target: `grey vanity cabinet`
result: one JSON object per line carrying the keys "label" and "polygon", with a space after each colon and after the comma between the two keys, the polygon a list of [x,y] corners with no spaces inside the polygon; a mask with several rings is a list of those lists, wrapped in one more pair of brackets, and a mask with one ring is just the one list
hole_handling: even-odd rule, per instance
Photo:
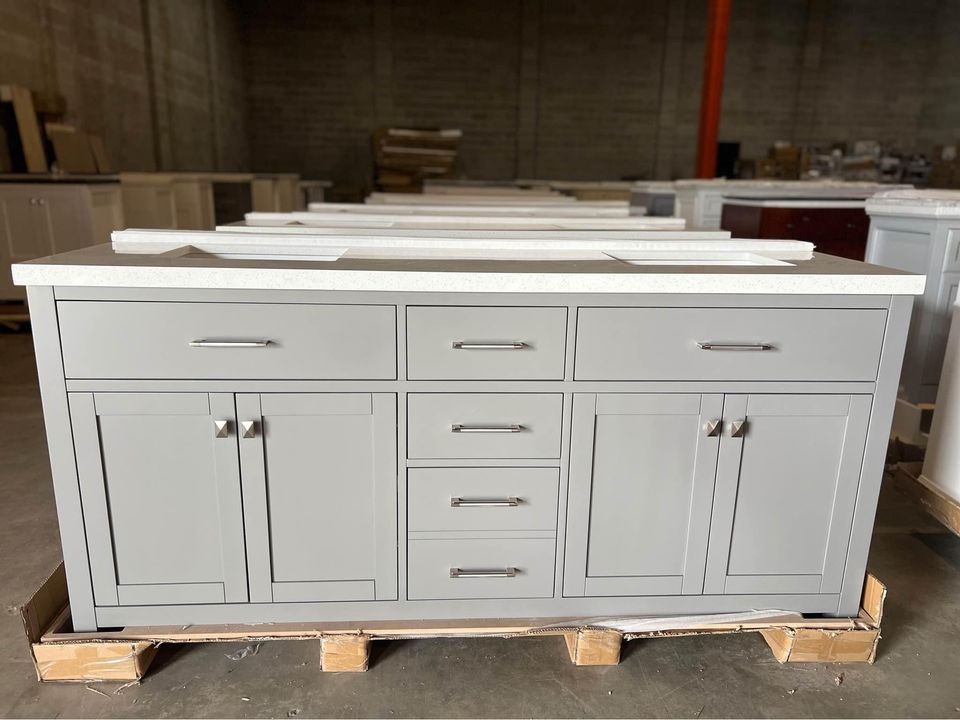
{"label": "grey vanity cabinet", "polygon": [[70,393],[69,402],[95,601],[98,606],[205,604],[248,601],[237,438],[231,430],[234,414],[233,394],[181,393],[97,393]]}
{"label": "grey vanity cabinet", "polygon": [[296,394],[240,394],[236,396],[251,602],[278,603],[287,602],[397,600],[397,395],[390,393],[300,393]]}
{"label": "grey vanity cabinet", "polygon": [[564,596],[617,596],[699,594],[702,589],[724,398],[719,394],[574,394]]}
{"label": "grey vanity cabinet", "polygon": [[608,596],[684,594],[828,594],[840,592],[871,406],[870,395],[668,394],[575,394],[574,401],[564,595],[569,596]]}
{"label": "grey vanity cabinet", "polygon": [[798,395],[754,394],[724,396],[725,429],[721,438],[709,552],[704,592],[708,594],[840,593],[858,489],[872,399],[870,395],[822,394]]}

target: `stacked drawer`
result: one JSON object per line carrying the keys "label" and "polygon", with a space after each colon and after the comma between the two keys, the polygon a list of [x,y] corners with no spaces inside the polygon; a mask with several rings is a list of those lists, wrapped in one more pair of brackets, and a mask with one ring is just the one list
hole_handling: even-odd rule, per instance
{"label": "stacked drawer", "polygon": [[[456,599],[553,597],[554,583],[563,395],[551,392],[413,392],[407,395],[409,459],[430,467],[409,468],[407,477],[408,537],[408,598],[413,599]],[[408,307],[407,312],[408,379],[417,380],[535,381],[564,379],[567,308],[463,307]],[[524,460],[524,467],[510,466],[512,460]]]}

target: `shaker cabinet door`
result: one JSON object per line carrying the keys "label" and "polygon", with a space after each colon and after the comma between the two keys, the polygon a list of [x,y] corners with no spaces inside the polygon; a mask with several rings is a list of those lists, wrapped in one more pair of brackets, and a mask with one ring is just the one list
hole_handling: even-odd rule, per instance
{"label": "shaker cabinet door", "polygon": [[721,440],[705,590],[706,594],[827,594],[840,592],[866,437],[871,397],[866,395],[749,395],[726,395],[724,407],[724,426]]}
{"label": "shaker cabinet door", "polygon": [[723,403],[722,394],[574,394],[564,592],[564,596],[622,596],[699,594],[702,590]]}
{"label": "shaker cabinet door", "polygon": [[69,401],[96,605],[100,606],[246,602],[247,592],[237,442],[232,394],[196,393],[70,393]]}
{"label": "shaker cabinet door", "polygon": [[313,394],[237,394],[237,404],[251,602],[355,601],[397,599],[397,460],[396,395],[384,393],[321,393]]}

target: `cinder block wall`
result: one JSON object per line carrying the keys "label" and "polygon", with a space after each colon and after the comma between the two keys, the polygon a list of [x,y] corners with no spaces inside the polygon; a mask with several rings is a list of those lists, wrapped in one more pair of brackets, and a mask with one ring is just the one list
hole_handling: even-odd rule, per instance
{"label": "cinder block wall", "polygon": [[[463,169],[474,178],[499,178],[519,176],[596,179],[630,175],[665,178],[689,176],[694,165],[707,0],[487,0],[483,2],[444,2],[440,0],[312,0],[243,0],[251,157],[255,169],[290,170],[359,184],[369,177],[369,132],[378,125],[395,124],[460,126],[464,131]],[[904,150],[929,151],[933,143],[956,141],[960,124],[960,49],[953,31],[960,26],[960,3],[952,0],[734,0],[720,139],[741,141],[744,156],[762,156],[775,139],[811,144],[872,139],[900,143]]]}
{"label": "cinder block wall", "polygon": [[40,93],[64,96],[67,106],[67,120],[90,132],[101,134],[114,163],[122,170],[242,169],[249,165],[239,9],[229,0],[0,0],[0,83],[22,84]]}

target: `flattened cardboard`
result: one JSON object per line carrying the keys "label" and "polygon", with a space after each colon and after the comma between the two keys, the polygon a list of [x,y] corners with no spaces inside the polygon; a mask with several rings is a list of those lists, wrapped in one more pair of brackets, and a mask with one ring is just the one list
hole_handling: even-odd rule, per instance
{"label": "flattened cardboard", "polygon": [[631,631],[644,625],[631,618],[615,619],[556,619],[528,618],[508,620],[382,621],[359,623],[304,623],[133,628],[95,633],[71,633],[65,575],[61,564],[21,609],[22,621],[40,682],[134,681],[142,679],[162,642],[189,643],[288,640],[320,640],[322,671],[327,672],[361,672],[367,670],[371,640],[385,639],[456,637],[523,637],[548,635],[564,637],[571,660],[578,665],[618,665],[622,641],[631,639],[726,633],[760,632],[779,662],[874,662],[887,588],[870,574],[866,579],[860,613],[856,618],[797,619],[790,615],[746,617],[723,622],[725,616],[676,618],[649,624],[650,629]]}

